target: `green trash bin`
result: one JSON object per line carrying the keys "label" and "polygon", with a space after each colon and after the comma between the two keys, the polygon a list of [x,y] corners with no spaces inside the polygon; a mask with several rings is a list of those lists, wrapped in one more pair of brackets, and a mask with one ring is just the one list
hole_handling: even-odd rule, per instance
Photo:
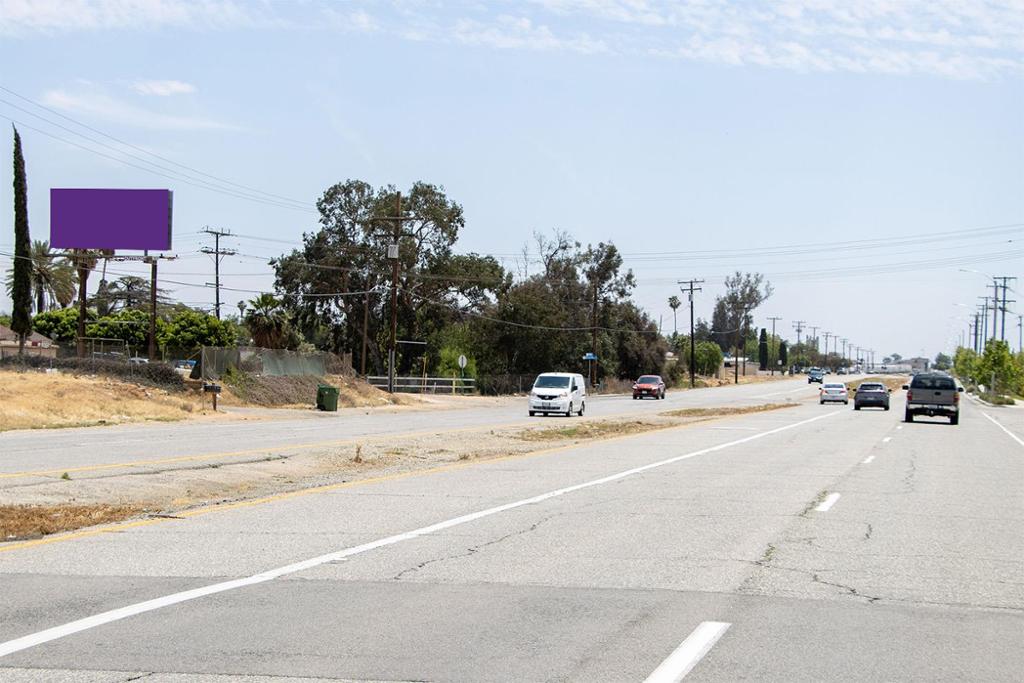
{"label": "green trash bin", "polygon": [[337,410],[339,394],[339,389],[333,386],[320,384],[322,385],[318,385],[316,403],[317,410],[336,412]]}

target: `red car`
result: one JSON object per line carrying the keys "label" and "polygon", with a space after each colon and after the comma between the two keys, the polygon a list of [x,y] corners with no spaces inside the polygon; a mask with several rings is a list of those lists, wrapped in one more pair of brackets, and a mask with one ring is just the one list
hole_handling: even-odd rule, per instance
{"label": "red car", "polygon": [[656,399],[665,399],[666,388],[665,384],[661,377],[656,375],[643,375],[633,384],[633,400],[640,399],[646,396],[652,397]]}

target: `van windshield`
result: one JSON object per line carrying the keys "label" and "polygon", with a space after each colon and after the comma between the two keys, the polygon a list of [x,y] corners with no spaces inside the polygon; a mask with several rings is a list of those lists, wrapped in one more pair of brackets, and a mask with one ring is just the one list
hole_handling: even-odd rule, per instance
{"label": "van windshield", "polygon": [[570,384],[570,377],[548,376],[539,376],[536,381],[534,387],[537,388],[568,388]]}

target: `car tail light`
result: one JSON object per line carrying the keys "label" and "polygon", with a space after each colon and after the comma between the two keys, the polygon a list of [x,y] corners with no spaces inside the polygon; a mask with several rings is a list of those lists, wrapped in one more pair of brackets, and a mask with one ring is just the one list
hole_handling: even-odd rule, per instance
{"label": "car tail light", "polygon": [[908,390],[907,393],[907,401],[912,401],[913,397],[913,395],[912,390]]}
{"label": "car tail light", "polygon": [[959,404],[960,400],[959,392],[955,392],[953,397],[954,401],[954,405],[955,405]]}

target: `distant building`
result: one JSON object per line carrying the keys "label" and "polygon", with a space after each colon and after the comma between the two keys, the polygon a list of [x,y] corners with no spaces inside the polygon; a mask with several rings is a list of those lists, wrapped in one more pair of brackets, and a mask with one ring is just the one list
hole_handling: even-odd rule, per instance
{"label": "distant building", "polygon": [[[58,346],[48,337],[37,332],[32,332],[25,341],[25,354],[53,358],[57,356]],[[0,358],[10,357],[18,354],[19,348],[18,335],[8,327],[0,324]]]}
{"label": "distant building", "polygon": [[909,363],[911,367],[912,371],[921,372],[925,372],[929,370],[930,366],[930,360],[926,358],[917,357],[909,359],[903,359],[903,363]]}

